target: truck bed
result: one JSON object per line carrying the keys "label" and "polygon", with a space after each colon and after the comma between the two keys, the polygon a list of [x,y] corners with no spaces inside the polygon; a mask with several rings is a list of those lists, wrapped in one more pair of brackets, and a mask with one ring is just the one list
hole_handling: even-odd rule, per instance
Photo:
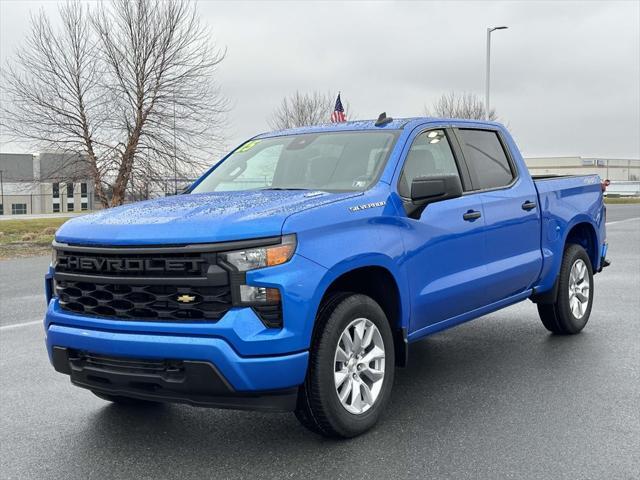
{"label": "truck bed", "polygon": [[[578,223],[592,223],[597,230],[595,237],[589,240],[595,247],[603,244],[605,236],[605,210],[602,198],[601,181],[599,175],[582,175],[548,176],[534,176],[534,184],[538,194],[541,218],[541,244],[544,256],[543,269],[541,273],[541,291],[551,287],[559,269],[565,241],[565,237],[572,227]],[[600,252],[594,249],[589,249],[589,243],[583,244],[592,254],[593,267],[596,272],[600,269]]]}
{"label": "truck bed", "polygon": [[[597,219],[596,213],[602,206],[601,178],[597,175],[578,175],[548,176],[533,176],[535,186],[538,192],[541,208],[542,217],[551,210],[557,217],[557,212],[571,210],[574,215],[581,214],[592,214]],[[556,204],[557,210],[552,206]]]}

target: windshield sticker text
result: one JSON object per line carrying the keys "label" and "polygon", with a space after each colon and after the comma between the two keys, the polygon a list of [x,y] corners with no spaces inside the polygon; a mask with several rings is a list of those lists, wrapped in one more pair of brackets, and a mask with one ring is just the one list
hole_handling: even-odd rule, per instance
{"label": "windshield sticker text", "polygon": [[247,142],[243,145],[236,151],[241,152],[245,152],[251,149],[259,143],[260,143],[260,140],[253,140]]}

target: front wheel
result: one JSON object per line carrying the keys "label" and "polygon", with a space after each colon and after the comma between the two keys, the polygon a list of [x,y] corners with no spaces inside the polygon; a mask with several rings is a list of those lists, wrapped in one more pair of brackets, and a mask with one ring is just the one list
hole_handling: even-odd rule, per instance
{"label": "front wheel", "polygon": [[584,248],[579,245],[571,244],[565,250],[560,272],[557,280],[558,284],[558,291],[555,303],[549,304],[538,304],[539,315],[545,327],[550,331],[557,334],[575,334],[580,332],[587,324],[591,311],[594,291],[593,284],[593,274],[591,262]]}
{"label": "front wheel", "polygon": [[379,419],[389,399],[393,382],[395,360],[392,334],[387,318],[379,305],[368,296],[357,294],[337,296],[322,309],[310,353],[309,367],[306,380],[301,390],[296,415],[303,425],[315,432],[330,437],[354,437],[371,428]]}

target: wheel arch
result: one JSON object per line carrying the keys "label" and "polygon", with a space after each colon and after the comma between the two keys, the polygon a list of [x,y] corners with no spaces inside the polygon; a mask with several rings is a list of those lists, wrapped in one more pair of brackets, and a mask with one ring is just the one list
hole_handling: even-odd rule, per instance
{"label": "wheel arch", "polygon": [[566,228],[564,238],[561,244],[561,249],[555,257],[550,274],[554,280],[551,288],[533,294],[531,300],[535,303],[547,304],[555,302],[557,297],[558,283],[558,277],[564,255],[564,252],[568,245],[575,244],[582,246],[585,250],[591,262],[594,274],[599,267],[600,259],[599,248],[600,242],[598,237],[597,228],[587,216],[577,216]]}
{"label": "wheel arch", "polygon": [[597,231],[593,224],[588,221],[579,221],[570,228],[566,236],[563,248],[563,252],[569,244],[576,244],[582,246],[585,250],[590,258],[593,270],[596,271],[599,264],[598,240]]}
{"label": "wheel arch", "polygon": [[[337,294],[344,293],[350,293],[367,295],[377,302],[384,312],[389,322],[393,335],[396,354],[396,364],[400,366],[406,365],[408,353],[407,331],[408,321],[407,317],[408,307],[402,303],[408,300],[402,295],[401,282],[388,266],[380,263],[369,263],[342,268],[334,272],[323,291],[316,312],[316,317],[326,303]],[[312,338],[315,333],[315,322]]]}

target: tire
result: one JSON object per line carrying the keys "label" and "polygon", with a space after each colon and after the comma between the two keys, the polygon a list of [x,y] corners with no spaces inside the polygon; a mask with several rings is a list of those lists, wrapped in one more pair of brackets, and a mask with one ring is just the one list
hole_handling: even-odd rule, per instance
{"label": "tire", "polygon": [[[395,362],[393,339],[389,323],[381,307],[370,297],[359,294],[339,294],[326,303],[318,315],[316,330],[312,342],[307,376],[299,394],[296,416],[305,427],[316,433],[332,438],[349,438],[364,433],[376,424],[389,400],[393,383]],[[366,344],[358,349],[359,338]],[[350,347],[347,341],[352,342]]]}
{"label": "tire", "polygon": [[119,405],[130,406],[155,406],[160,405],[160,402],[156,402],[128,397],[111,395],[98,392],[92,390],[93,394],[102,399]]}
{"label": "tire", "polygon": [[560,271],[557,280],[559,286],[555,303],[538,304],[538,312],[544,326],[550,331],[556,334],[566,335],[579,333],[586,325],[589,319],[593,302],[594,287],[592,266],[588,255],[582,246],[570,243],[565,250]]}

